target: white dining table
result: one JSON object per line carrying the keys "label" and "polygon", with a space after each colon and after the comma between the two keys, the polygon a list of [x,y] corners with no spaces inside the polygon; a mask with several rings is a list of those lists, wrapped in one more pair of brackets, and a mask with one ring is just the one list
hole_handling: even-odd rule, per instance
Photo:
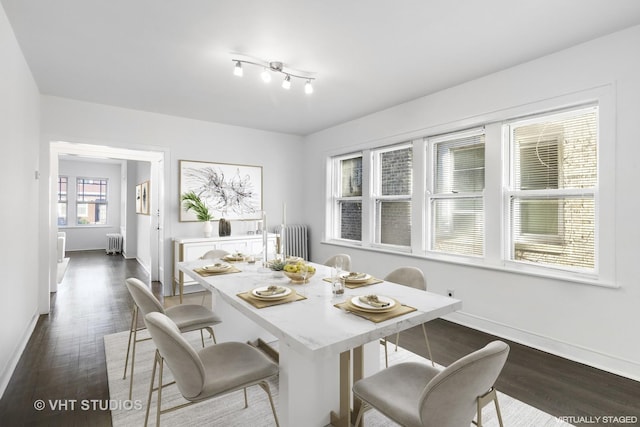
{"label": "white dining table", "polygon": [[[460,300],[384,281],[380,283],[354,289],[346,288],[344,295],[334,296],[331,284],[324,280],[332,274],[328,266],[310,263],[317,269],[307,284],[292,284],[287,277],[278,278],[258,263],[252,264],[242,262],[233,264],[241,272],[207,276],[202,276],[193,270],[213,263],[210,259],[179,263],[180,270],[192,277],[201,285],[212,292],[213,309],[222,317],[223,322],[215,327],[218,341],[255,341],[259,338],[265,342],[277,341],[280,369],[279,382],[278,416],[282,427],[305,426],[348,426],[360,405],[350,397],[352,383],[379,370],[380,339],[460,309],[462,305]],[[357,296],[369,294],[386,296],[417,309],[407,314],[377,323],[335,307],[339,303]],[[241,298],[238,294],[271,284],[290,287],[306,299],[258,309]]]}

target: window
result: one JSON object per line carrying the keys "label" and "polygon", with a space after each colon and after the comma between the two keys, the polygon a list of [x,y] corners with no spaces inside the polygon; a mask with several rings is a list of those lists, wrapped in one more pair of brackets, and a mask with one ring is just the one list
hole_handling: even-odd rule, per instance
{"label": "window", "polygon": [[362,241],[362,155],[355,155],[348,157],[342,157],[334,159],[334,168],[336,175],[334,182],[335,200],[335,210],[334,214],[339,231],[337,236],[341,239],[357,241]]}
{"label": "window", "polygon": [[[611,87],[606,86],[487,113],[473,118],[426,127],[431,135],[420,130],[364,143],[357,153],[340,153],[327,160],[327,175],[331,197],[327,204],[326,236],[329,243],[357,246],[362,249],[410,254],[417,257],[608,287],[615,286],[615,151],[615,97]],[[608,149],[598,149],[605,143]]]}
{"label": "window", "polygon": [[58,176],[57,201],[57,222],[58,226],[67,226],[68,224],[67,216],[68,200],[68,177],[64,176]]}
{"label": "window", "polygon": [[509,227],[507,231],[509,254],[509,260],[544,265],[564,269],[593,271],[595,267],[595,243],[597,168],[597,148],[598,144],[597,107],[590,107],[513,122],[506,125],[510,152],[510,182],[506,195]]}
{"label": "window", "polygon": [[77,178],[77,192],[76,207],[77,225],[106,225],[107,217],[107,179],[87,178]]}
{"label": "window", "polygon": [[375,204],[375,243],[402,246],[411,246],[411,205],[412,183],[412,147],[406,145],[374,151],[374,178],[376,182],[376,190],[374,198]]}
{"label": "window", "polygon": [[450,134],[428,140],[431,154],[433,175],[431,191],[427,198],[431,221],[429,245],[429,250],[459,255],[483,256],[484,248],[484,206],[483,193],[485,182],[484,130],[475,130],[470,132]]}

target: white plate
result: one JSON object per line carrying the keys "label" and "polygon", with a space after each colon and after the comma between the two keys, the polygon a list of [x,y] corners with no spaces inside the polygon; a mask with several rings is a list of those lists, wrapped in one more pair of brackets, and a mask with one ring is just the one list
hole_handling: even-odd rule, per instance
{"label": "white plate", "polygon": [[268,287],[269,286],[265,286],[257,288],[256,288],[251,291],[251,294],[255,297],[261,299],[278,299],[283,298],[291,294],[292,293],[292,289],[285,287],[284,286],[285,290],[284,292],[273,295],[261,295],[257,292],[262,292],[267,291]]}
{"label": "white plate", "polygon": [[360,301],[360,296],[353,297],[351,300],[352,304],[357,307],[365,310],[382,311],[389,310],[395,306],[395,300],[391,298],[378,295],[378,300],[383,303],[389,303],[389,305],[384,307],[376,307]]}
{"label": "white plate", "polygon": [[214,272],[223,272],[231,268],[231,265],[226,263],[220,263],[218,264],[208,265],[203,267],[204,270]]}
{"label": "white plate", "polygon": [[343,274],[342,277],[344,277],[346,282],[351,283],[360,283],[368,281],[372,277],[369,275],[370,274],[353,272],[355,274],[353,275],[350,273]]}

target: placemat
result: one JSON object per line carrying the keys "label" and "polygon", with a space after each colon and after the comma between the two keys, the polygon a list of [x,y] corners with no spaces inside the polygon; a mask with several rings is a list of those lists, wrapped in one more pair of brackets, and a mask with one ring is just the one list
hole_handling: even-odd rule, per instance
{"label": "placemat", "polygon": [[380,313],[360,311],[351,302],[347,300],[347,301],[333,305],[335,307],[344,310],[376,323],[382,322],[394,318],[417,310],[416,308],[398,303],[396,307],[389,311]]}
{"label": "placemat", "polygon": [[203,269],[204,268],[198,268],[194,269],[195,272],[202,276],[206,276],[221,275],[235,273],[241,272],[241,270],[236,267],[232,265],[229,269],[220,272],[216,272]]}
{"label": "placemat", "polygon": [[[371,277],[371,278],[364,282],[357,283],[349,282],[345,281],[345,287],[351,289],[367,286],[379,283],[381,283],[385,280],[378,279],[374,277]],[[325,281],[329,283],[332,283],[332,277],[328,277],[323,279]]]}
{"label": "placemat", "polygon": [[300,295],[294,290],[291,294],[284,298],[279,300],[271,301],[262,300],[255,298],[251,295],[250,291],[244,292],[237,294],[238,297],[249,303],[258,309],[297,301],[308,299],[304,296]]}

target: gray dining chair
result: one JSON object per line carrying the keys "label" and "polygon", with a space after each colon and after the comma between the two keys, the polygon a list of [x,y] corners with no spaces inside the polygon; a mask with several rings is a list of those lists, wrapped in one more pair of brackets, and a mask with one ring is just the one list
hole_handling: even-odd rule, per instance
{"label": "gray dining chair", "polygon": [[332,267],[336,265],[337,262],[341,262],[342,270],[347,271],[351,271],[351,257],[347,254],[336,254],[327,259],[324,263],[324,265]]}
{"label": "gray dining chair", "polygon": [[219,259],[224,257],[225,256],[230,254],[228,251],[220,249],[213,249],[208,251],[199,258],[202,259]]}
{"label": "gray dining chair", "polygon": [[[275,407],[267,380],[278,375],[279,371],[278,365],[259,350],[246,343],[228,342],[212,345],[196,351],[181,334],[179,329],[169,317],[158,312],[145,315],[146,326],[157,348],[152,373],[145,419],[145,427],[147,426],[153,392],[157,390],[156,426],[160,426],[160,415],[206,400],[244,389],[245,408],[248,407],[246,388],[257,384],[267,393],[276,425],[279,425]],[[187,403],[162,410],[162,389],[175,383]],[[163,385],[163,376],[164,360],[174,376],[174,382]],[[158,369],[158,387],[154,387],[157,367]]]}
{"label": "gray dining chair", "polygon": [[[358,427],[363,414],[367,409],[374,408],[395,422],[407,427],[467,427],[473,423],[482,427],[482,408],[488,403],[494,401],[500,426],[503,425],[494,385],[506,361],[510,347],[502,341],[493,341],[482,348],[461,358],[445,368],[433,367],[423,363],[409,362],[397,364],[356,382],[353,386],[354,398],[363,401],[354,424]],[[472,420],[477,413],[477,421]]]}
{"label": "gray dining chair", "polygon": [[165,309],[152,293],[146,284],[135,278],[127,278],[126,286],[134,302],[132,313],[132,318],[124,370],[123,379],[126,379],[129,357],[131,353],[129,399],[132,400],[132,394],[136,347],[136,343],[151,339],[147,338],[138,339],[137,332],[145,328],[138,328],[139,311],[143,317],[152,312],[159,312],[169,316],[182,333],[200,330],[202,343],[204,348],[204,339],[203,330],[208,330],[215,345],[216,339],[212,326],[221,323],[220,317],[202,305],[192,304],[183,304]]}
{"label": "gray dining chair", "polygon": [[[399,267],[388,274],[384,279],[386,281],[392,282],[417,289],[425,291],[427,290],[427,284],[426,279],[423,273],[419,268],[407,266],[408,267]],[[432,355],[430,345],[427,334],[425,325],[423,322],[422,327],[429,358],[431,360],[432,366],[435,366]],[[388,360],[387,339],[383,338],[383,344],[385,348],[385,366],[388,367]],[[395,349],[397,352],[400,334],[396,333],[396,338]]]}

